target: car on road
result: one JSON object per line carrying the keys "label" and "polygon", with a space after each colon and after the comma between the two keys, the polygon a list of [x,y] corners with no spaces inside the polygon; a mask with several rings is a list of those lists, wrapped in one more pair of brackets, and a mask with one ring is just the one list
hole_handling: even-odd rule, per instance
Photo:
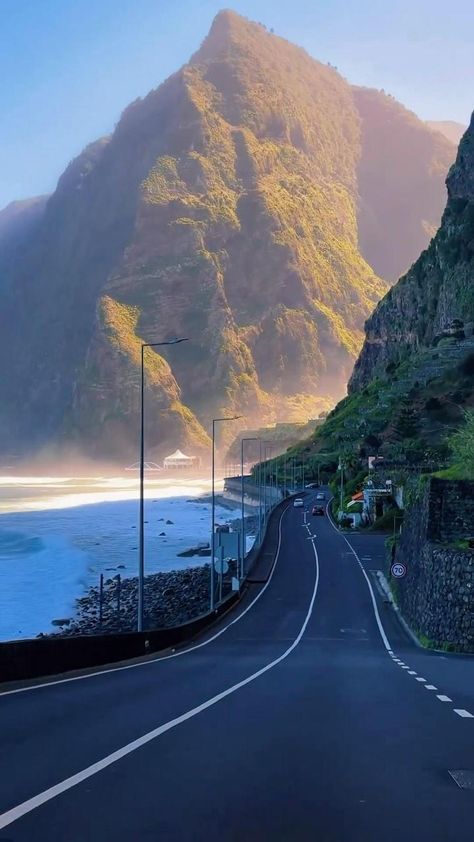
{"label": "car on road", "polygon": [[314,489],[319,487],[319,484],[316,482],[311,482],[305,485],[306,490],[307,489]]}
{"label": "car on road", "polygon": [[298,507],[303,507],[304,504],[302,499],[300,498],[296,498],[293,504],[295,508]]}
{"label": "car on road", "polygon": [[325,500],[325,494],[321,492],[317,494],[316,497],[317,500]]}
{"label": "car on road", "polygon": [[312,509],[312,515],[315,516],[324,516],[325,514],[324,507],[322,506],[314,506]]}

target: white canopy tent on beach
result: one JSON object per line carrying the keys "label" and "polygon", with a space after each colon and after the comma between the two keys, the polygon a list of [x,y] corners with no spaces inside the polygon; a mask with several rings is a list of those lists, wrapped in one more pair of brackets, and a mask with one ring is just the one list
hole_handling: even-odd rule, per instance
{"label": "white canopy tent on beach", "polygon": [[194,467],[197,463],[197,458],[185,455],[181,450],[177,449],[175,452],[165,458],[163,462],[163,466],[165,470],[176,469],[181,469],[188,470]]}

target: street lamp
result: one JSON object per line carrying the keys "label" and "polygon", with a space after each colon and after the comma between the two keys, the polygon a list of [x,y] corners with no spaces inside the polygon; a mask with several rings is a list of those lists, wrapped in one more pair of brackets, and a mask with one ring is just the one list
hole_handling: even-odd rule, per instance
{"label": "street lamp", "polygon": [[296,483],[295,475],[296,477],[295,470],[295,457],[291,456],[287,461],[288,462],[285,463],[290,465],[290,476],[291,488],[291,492],[294,493],[295,489],[295,481]]}
{"label": "street lamp", "polygon": [[211,541],[211,563],[210,586],[210,611],[214,611],[215,595],[215,572],[214,568],[215,558],[215,424],[218,422],[224,422],[238,420],[244,416],[237,416],[217,418],[212,420],[212,507],[211,522],[212,526]]}
{"label": "street lamp", "polygon": [[[241,439],[241,551],[240,578],[242,581],[244,574],[245,537],[245,526],[244,503],[244,442],[257,441],[260,443],[260,459],[261,457],[261,439],[257,437],[245,437]],[[260,499],[260,487],[259,489],[259,501]]]}
{"label": "street lamp", "polygon": [[340,471],[340,502],[341,518],[343,511],[343,500],[344,496],[343,489],[343,479],[344,463],[342,458],[340,455],[339,460],[339,465],[338,467]]}
{"label": "street lamp", "polygon": [[[264,524],[266,524],[267,516],[267,453],[270,452],[270,459],[272,458],[273,444],[267,441],[264,441],[264,461],[265,465],[264,476]],[[271,475],[270,477],[270,492],[271,490]]]}
{"label": "street lamp", "polygon": [[151,348],[170,345],[174,345],[188,340],[184,338],[175,338],[167,341],[152,343],[142,343],[141,348],[141,379],[140,402],[140,503],[139,526],[139,559],[138,582],[138,605],[137,628],[138,632],[143,631],[144,609],[144,352],[146,348]]}

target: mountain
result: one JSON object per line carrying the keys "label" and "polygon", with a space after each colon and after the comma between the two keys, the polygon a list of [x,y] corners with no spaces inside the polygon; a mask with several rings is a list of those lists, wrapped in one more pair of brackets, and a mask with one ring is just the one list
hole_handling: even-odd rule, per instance
{"label": "mountain", "polygon": [[447,172],[455,157],[455,146],[438,133],[427,130],[426,125],[388,94],[370,89],[354,88],[353,93],[356,105],[361,118],[362,144],[357,176],[360,199],[359,222],[359,244],[361,252],[377,274],[393,282],[409,269],[437,230],[446,201],[444,182]]}
{"label": "mountain", "polygon": [[39,223],[45,211],[48,196],[40,196],[29,199],[12,202],[2,210],[0,210],[0,282],[12,269],[13,264],[19,257],[25,243],[32,234]]}
{"label": "mountain", "polygon": [[349,385],[349,391],[363,387],[377,374],[391,364],[397,365],[407,357],[423,348],[432,347],[437,339],[452,325],[459,323],[459,329],[471,331],[474,325],[474,287],[472,279],[474,247],[474,121],[470,126],[460,144],[457,159],[447,178],[448,201],[438,233],[410,270],[387,294],[377,307],[365,326],[366,338]]}
{"label": "mountain", "polygon": [[[0,281],[0,446],[9,452],[73,445],[93,456],[129,461],[137,445],[140,344],[182,335],[191,341],[169,349],[145,351],[146,453],[178,446],[197,451],[208,447],[208,424],[217,413],[246,415],[246,426],[295,416],[295,407],[306,420],[341,395],[363,338],[362,324],[388,286],[375,274],[369,260],[390,278],[397,265],[404,269],[416,245],[436,227],[444,176],[455,149],[387,96],[352,88],[333,68],[318,63],[299,48],[229,11],[217,15],[209,34],[191,61],[154,91],[126,108],[113,134],[91,144],[68,166],[13,263],[7,260]],[[416,236],[409,236],[403,222],[415,200]],[[375,236],[386,204],[383,253]],[[407,157],[414,162],[408,180],[397,136]]]}
{"label": "mountain", "polygon": [[466,130],[466,126],[460,123],[453,121],[427,121],[428,126],[435,131],[439,132],[451,142],[457,146]]}
{"label": "mountain", "polygon": [[453,430],[462,425],[465,412],[474,406],[474,114],[470,125],[460,143],[457,158],[447,177],[448,199],[439,231],[409,271],[384,297],[366,323],[366,338],[349,383],[349,395],[337,406],[317,433],[310,450],[332,452],[346,451],[356,455],[378,452],[388,458],[417,463],[428,457],[442,463],[449,454],[446,439]]}

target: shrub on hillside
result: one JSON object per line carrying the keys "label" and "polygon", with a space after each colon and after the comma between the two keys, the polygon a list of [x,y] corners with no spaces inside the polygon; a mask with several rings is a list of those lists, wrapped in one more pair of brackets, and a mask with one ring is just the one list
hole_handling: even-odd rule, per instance
{"label": "shrub on hillside", "polygon": [[464,424],[460,429],[450,436],[448,441],[454,463],[462,467],[463,474],[468,478],[474,478],[474,410],[466,410],[464,413]]}

